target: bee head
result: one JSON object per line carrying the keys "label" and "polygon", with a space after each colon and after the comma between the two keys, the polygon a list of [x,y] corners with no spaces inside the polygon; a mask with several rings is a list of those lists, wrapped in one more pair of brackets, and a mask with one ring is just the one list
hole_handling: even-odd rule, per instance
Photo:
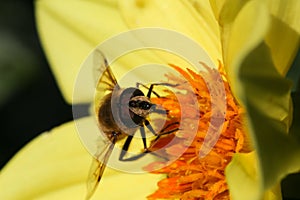
{"label": "bee head", "polygon": [[155,105],[151,103],[148,97],[144,96],[134,96],[136,97],[132,97],[129,102],[129,109],[135,114],[142,117],[147,117],[147,116],[151,111]]}

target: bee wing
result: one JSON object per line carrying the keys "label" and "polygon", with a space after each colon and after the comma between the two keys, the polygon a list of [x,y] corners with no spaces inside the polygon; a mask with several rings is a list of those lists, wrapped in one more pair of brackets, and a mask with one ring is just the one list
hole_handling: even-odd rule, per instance
{"label": "bee wing", "polygon": [[[97,155],[97,158],[93,158],[89,173],[88,177],[87,186],[87,191],[86,200],[90,199],[91,197],[94,193],[101,179],[107,163],[110,156],[112,152],[114,145],[113,143],[108,143],[99,155]],[[101,158],[102,156],[102,160]]]}
{"label": "bee wing", "polygon": [[[115,89],[120,89],[120,87],[108,64],[107,60],[104,55],[101,51],[97,49],[93,53],[94,78],[96,87],[95,101],[94,102],[95,106],[95,110],[96,116],[98,116],[99,108],[103,99],[106,94],[111,93]],[[90,169],[88,177],[87,186],[87,194],[86,199],[90,199],[97,187],[101,179],[107,163],[110,156],[112,152],[114,145],[111,141],[107,141],[104,147],[93,159]]]}
{"label": "bee wing", "polygon": [[104,55],[99,49],[95,50],[93,55],[94,73],[94,77],[96,86],[98,91],[101,92],[111,91],[115,88],[119,89],[120,87],[118,84],[116,79],[109,65],[108,66],[108,62]]}

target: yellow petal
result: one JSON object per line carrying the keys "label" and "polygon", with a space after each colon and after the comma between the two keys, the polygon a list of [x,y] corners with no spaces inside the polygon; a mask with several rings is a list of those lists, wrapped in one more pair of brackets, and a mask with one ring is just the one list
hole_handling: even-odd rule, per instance
{"label": "yellow petal", "polygon": [[277,184],[273,187],[270,189],[266,191],[265,192],[263,196],[263,200],[282,200],[281,187],[280,183],[278,184]]}
{"label": "yellow petal", "polygon": [[225,0],[210,0],[211,9],[212,9],[216,19],[217,19],[218,22],[219,20],[219,16],[224,4],[227,1]]}
{"label": "yellow petal", "polygon": [[299,15],[300,2],[297,0],[288,0],[290,1],[282,0],[268,0],[268,5],[270,9],[272,15],[280,20],[284,23],[288,25],[288,26],[299,34],[300,34],[300,24]]}
{"label": "yellow petal", "polygon": [[[0,177],[0,184],[1,190],[0,195],[0,199],[10,200],[23,199],[74,199],[83,200],[86,194],[86,184],[87,176],[92,157],[84,148],[77,134],[74,122],[69,122],[48,132],[42,134],[27,145],[1,170]],[[107,168],[97,191],[93,199],[108,199],[115,200],[124,198],[127,199],[145,199],[146,196],[155,190],[155,184],[161,176],[145,174],[128,174],[112,170]],[[78,123],[85,123],[85,119],[81,119]],[[136,194],[136,198],[132,194]]]}
{"label": "yellow petal", "polygon": [[[82,64],[93,49],[100,43],[112,38],[117,34],[127,30],[127,28],[123,22],[118,11],[116,2],[103,1],[79,1],[75,2],[71,1],[66,1],[62,2],[55,0],[51,1],[43,0],[37,1],[36,11],[39,33],[43,46],[45,50],[53,72],[64,96],[68,103],[72,102],[72,93],[76,79]],[[128,52],[122,52],[121,57],[114,64],[117,73],[121,76],[130,69],[139,65],[151,62],[158,62],[162,59],[157,58],[151,51],[135,51],[134,53],[128,54],[124,57],[123,54]],[[93,97],[85,93],[84,88],[83,91],[77,91],[81,95],[73,103],[82,103],[91,102]],[[105,52],[111,53],[112,48],[117,50],[124,41],[120,41],[114,46],[109,46],[110,49]],[[93,79],[92,74],[88,79]]]}
{"label": "yellow petal", "polygon": [[[265,36],[267,35],[272,22],[267,5],[262,1],[254,0],[244,4],[241,10],[235,10],[238,12],[226,15],[231,8],[235,1],[227,1],[222,10],[220,17],[222,28],[222,37],[225,62],[232,88],[235,95],[247,111],[249,133],[257,151],[257,174],[255,179],[249,179],[254,182],[246,182],[245,185],[249,184],[253,198],[262,198],[264,191],[273,187],[285,176],[300,169],[300,146],[293,137],[287,135],[291,119],[291,113],[290,82],[284,79],[278,72],[272,60],[272,53],[264,41]],[[240,198],[244,198],[245,194],[238,191],[240,187],[236,182],[228,180],[231,192]],[[239,167],[243,174],[248,172],[243,167]],[[234,171],[230,170],[229,176]]]}
{"label": "yellow petal", "polygon": [[208,1],[201,1],[193,3],[189,1],[178,1],[168,0],[162,1],[156,0],[150,1],[140,0],[138,1],[132,0],[126,1],[119,1],[121,11],[128,25],[133,28],[142,27],[158,27],[170,29],[177,31],[190,37],[197,41],[209,54],[212,60],[217,64],[218,60],[222,60],[220,43],[219,38],[219,31],[217,22],[214,17]]}
{"label": "yellow petal", "polygon": [[283,0],[278,0],[274,1],[268,1],[271,14],[272,14],[271,20],[272,20],[270,29],[265,39],[267,43],[271,50],[273,60],[276,67],[280,74],[285,75],[289,69],[296,54],[299,48],[300,36],[300,12],[299,14],[300,6],[300,1],[294,0],[287,1]]}
{"label": "yellow petal", "polygon": [[26,146],[1,170],[0,181],[1,190],[0,199],[32,199],[56,189],[57,188],[62,188],[71,184],[76,184],[85,179],[85,173],[89,168],[87,163],[90,163],[91,157],[83,147],[80,142],[73,122],[70,122],[49,132],[44,133],[31,142]]}
{"label": "yellow petal", "polygon": [[[221,36],[223,52],[224,61],[224,65],[228,74],[232,77],[232,82],[231,86],[235,92],[239,85],[238,81],[239,81],[237,70],[237,68],[242,60],[242,58],[246,56],[250,49],[254,48],[261,40],[267,32],[269,24],[269,18],[267,8],[260,3],[257,3],[257,1],[240,3],[238,6],[233,6],[234,2],[229,0],[223,7],[219,23],[220,23],[222,34]],[[237,14],[239,16],[237,19]]]}
{"label": "yellow petal", "polygon": [[[298,11],[300,8],[300,2],[296,0],[297,1],[285,1],[278,0],[276,1],[268,1],[267,7],[270,12],[265,13],[271,16],[259,18],[263,21],[266,19],[271,20],[270,27],[268,27],[268,32],[265,36],[265,40],[267,44],[270,48],[272,52],[272,58],[279,73],[285,75],[287,72],[296,54],[299,47],[299,39],[300,15]],[[216,2],[212,0],[211,3],[214,9],[214,12],[217,13],[223,11],[222,15],[228,15],[226,20],[234,19],[234,17],[244,5],[248,3],[248,1],[243,1],[235,2],[231,7],[225,6],[227,8],[222,10],[224,2]],[[253,24],[253,29],[255,30],[260,26],[261,22],[256,23],[258,24]],[[224,23],[224,18],[220,18],[220,22],[222,28]],[[249,35],[254,33],[250,31]],[[223,40],[223,44],[227,41]],[[228,0],[227,3],[231,3]],[[233,15],[230,18],[229,15]],[[223,49],[226,45],[223,45]],[[265,2],[260,2],[263,4]]]}
{"label": "yellow petal", "polygon": [[[141,174],[132,174],[118,173],[118,174],[107,177],[104,176],[98,189],[95,193],[90,200],[97,200],[101,199],[116,200],[124,199],[137,200],[146,200],[146,196],[156,189],[155,184],[161,178],[159,175]],[[83,200],[86,190],[85,191],[86,185],[83,183],[71,185],[67,187],[55,190],[44,195],[38,197],[37,200],[55,200],[59,199],[66,200]]]}
{"label": "yellow petal", "polygon": [[244,154],[235,154],[232,160],[229,164],[226,169],[226,175],[227,183],[231,186],[235,186],[233,187],[239,186],[238,189],[233,188],[233,190],[230,186],[230,194],[233,200],[234,199],[240,199],[242,193],[243,195],[243,199],[246,200],[254,200],[259,199],[259,193],[252,191],[256,191],[256,185],[259,180],[258,173],[258,167],[256,161],[256,157],[255,152],[250,152],[252,153]]}
{"label": "yellow petal", "polygon": [[[214,13],[215,17],[221,26],[222,28],[222,24],[225,22],[222,20],[233,20],[238,13],[241,9],[249,0],[239,1],[235,1],[235,4],[231,4],[231,1],[229,0],[210,0],[211,7]],[[226,6],[230,3],[231,7]],[[226,19],[222,16],[226,15]]]}
{"label": "yellow petal", "polygon": [[259,180],[258,174],[257,157],[255,152],[245,154],[239,153],[234,155],[233,159],[230,163],[226,169],[226,176],[228,184],[238,186],[238,189],[230,190],[230,194],[232,199],[254,200],[258,199],[269,200],[281,200],[281,193],[280,184],[278,184],[272,188],[266,191],[261,191],[261,193],[264,193],[263,198],[258,193],[253,191],[257,191],[257,184]]}
{"label": "yellow petal", "polygon": [[101,42],[114,34],[119,33],[127,29],[123,23],[117,8],[116,4],[99,1],[72,1],[68,0],[64,1],[54,0],[40,0],[36,2],[36,12],[38,31],[46,55],[56,79],[66,100],[70,103],[72,102],[72,97],[73,85],[80,67],[82,63],[92,49]]}

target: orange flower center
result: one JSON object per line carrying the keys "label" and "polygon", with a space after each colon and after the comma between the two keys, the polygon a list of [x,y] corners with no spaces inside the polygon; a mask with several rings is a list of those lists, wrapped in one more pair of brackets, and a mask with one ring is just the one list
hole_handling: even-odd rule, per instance
{"label": "orange flower center", "polygon": [[[234,98],[230,90],[222,64],[220,62],[219,70],[209,68],[203,64],[207,68],[207,72],[201,72],[201,75],[189,69],[186,71],[174,65],[170,65],[181,74],[185,79],[170,74],[166,75],[170,82],[179,85],[179,90],[185,90],[184,94],[180,93],[176,94],[169,92],[165,98],[153,98],[150,100],[164,108],[164,109],[169,110],[168,115],[168,121],[166,125],[175,121],[180,121],[182,129],[180,132],[164,136],[153,143],[151,147],[154,150],[161,148],[165,143],[175,138],[179,141],[164,149],[164,154],[170,157],[174,156],[181,148],[187,148],[184,152],[177,160],[158,170],[162,163],[158,161],[149,165],[145,168],[153,173],[166,174],[166,178],[158,182],[158,190],[149,196],[148,199],[179,199],[188,200],[209,199],[214,200],[229,199],[229,193],[225,178],[224,170],[236,152],[246,152],[247,150],[245,139],[245,132],[242,119],[243,111]],[[203,144],[210,122],[212,114],[211,96],[208,88],[205,79],[212,80],[216,74],[221,75],[226,95],[226,113],[220,136],[215,144],[206,156],[199,158],[199,152]],[[195,120],[198,122],[197,132],[190,145],[186,147],[184,141],[189,138],[189,134],[192,128],[191,126]],[[190,100],[190,95],[196,95],[199,108],[198,110],[193,109],[195,105]],[[178,95],[182,95],[183,103],[178,101]],[[189,84],[189,88],[184,86]]]}

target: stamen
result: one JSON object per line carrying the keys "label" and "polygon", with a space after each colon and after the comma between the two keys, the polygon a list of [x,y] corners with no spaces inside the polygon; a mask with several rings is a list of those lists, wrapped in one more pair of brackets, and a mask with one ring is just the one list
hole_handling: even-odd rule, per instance
{"label": "stamen", "polygon": [[[184,141],[190,137],[190,132],[197,129],[197,133],[192,142],[180,157],[174,163],[168,163],[156,162],[149,165],[145,168],[153,173],[166,174],[166,178],[158,182],[158,190],[148,197],[149,200],[160,199],[175,199],[192,200],[205,199],[217,200],[230,199],[228,188],[226,183],[224,170],[236,152],[247,152],[250,150],[245,139],[246,134],[243,125],[243,110],[234,98],[230,90],[222,64],[219,62],[219,70],[214,69],[210,69],[205,72],[201,72],[201,75],[189,69],[186,71],[179,67],[170,65],[181,74],[186,80],[178,76],[168,74],[167,77],[172,84],[178,84],[177,89],[186,91],[185,95],[180,99],[184,99],[184,105],[179,105],[176,95],[183,95],[178,93],[174,94],[170,92],[165,98],[152,98],[151,101],[156,104],[161,105],[165,110],[169,110],[167,117],[170,122],[179,121],[184,128],[178,133],[159,138],[152,147],[161,147],[175,137],[179,142],[165,149],[166,155],[170,157],[175,156],[177,152],[181,152],[183,148],[186,148]],[[203,158],[199,158],[199,151],[201,148],[209,126],[212,113],[211,97],[208,89],[206,85],[205,79],[218,81],[222,81],[224,85],[226,93],[226,101],[227,107],[225,119],[220,137],[215,145],[208,154]],[[200,113],[193,107],[190,95],[196,95]],[[222,80],[215,80],[216,74],[221,75]],[[186,85],[192,85],[193,90],[189,89]],[[193,124],[198,124],[198,127],[193,127]],[[166,167],[160,168],[163,163]],[[193,123],[196,121],[200,123]],[[184,119],[184,121],[179,120]]]}

